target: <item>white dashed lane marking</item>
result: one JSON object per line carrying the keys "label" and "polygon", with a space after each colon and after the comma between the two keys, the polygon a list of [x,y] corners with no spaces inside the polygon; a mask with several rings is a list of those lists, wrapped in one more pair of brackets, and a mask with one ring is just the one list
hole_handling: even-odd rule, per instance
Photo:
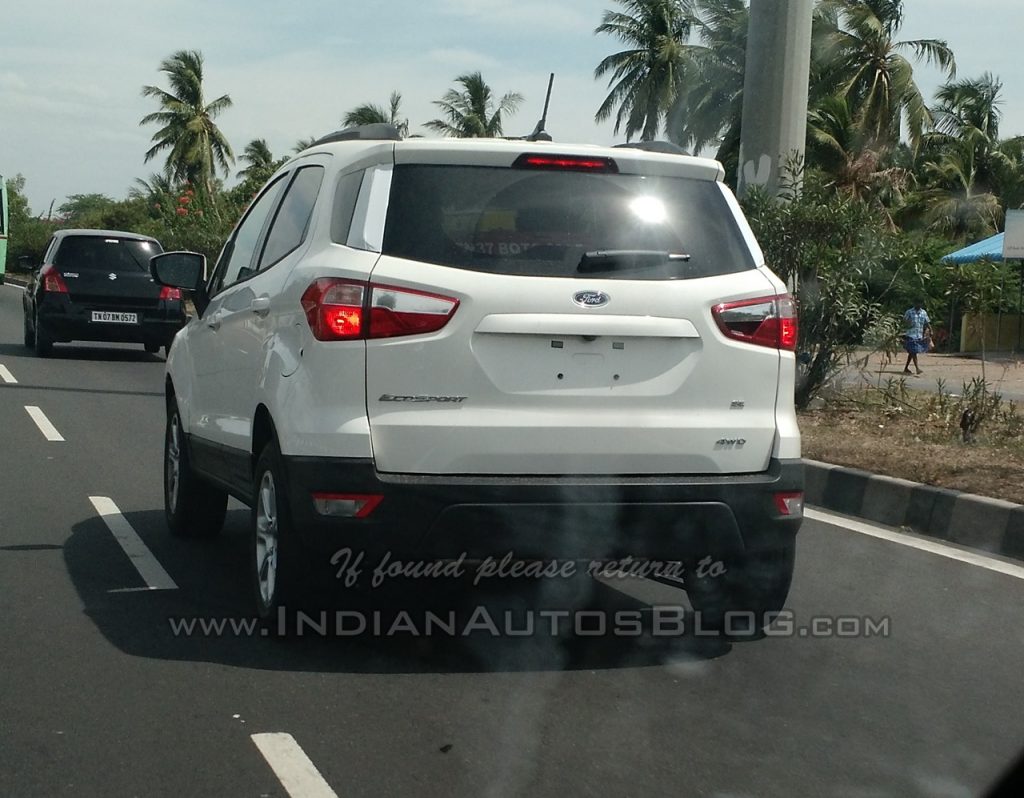
{"label": "white dashed lane marking", "polygon": [[161,565],[111,499],[106,497],[90,496],[90,501],[134,566],[139,573],[149,590],[177,590],[177,585]]}
{"label": "white dashed lane marking", "polygon": [[38,406],[25,406],[26,410],[47,441],[62,442],[65,440]]}
{"label": "white dashed lane marking", "polygon": [[338,798],[333,789],[329,786],[315,766],[291,735],[286,733],[261,733],[250,736],[286,791],[291,798]]}
{"label": "white dashed lane marking", "polygon": [[6,366],[0,363],[0,380],[7,384],[17,384],[17,380]]}

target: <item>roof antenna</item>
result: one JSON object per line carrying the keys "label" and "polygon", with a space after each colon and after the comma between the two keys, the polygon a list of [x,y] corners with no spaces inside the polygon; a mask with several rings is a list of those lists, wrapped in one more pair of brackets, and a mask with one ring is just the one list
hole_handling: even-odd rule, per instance
{"label": "roof antenna", "polygon": [[524,139],[532,142],[539,141],[552,141],[552,137],[545,129],[549,105],[554,77],[554,73],[550,73],[546,96],[543,110],[543,114],[532,133]]}

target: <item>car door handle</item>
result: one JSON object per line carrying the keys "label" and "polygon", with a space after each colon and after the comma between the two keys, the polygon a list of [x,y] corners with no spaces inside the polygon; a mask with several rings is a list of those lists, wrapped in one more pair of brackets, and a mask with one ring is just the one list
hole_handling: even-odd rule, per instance
{"label": "car door handle", "polygon": [[250,306],[252,312],[260,316],[265,316],[269,312],[271,303],[270,297],[266,295],[261,295],[253,299]]}
{"label": "car door handle", "polygon": [[220,311],[218,311],[210,315],[205,321],[207,327],[213,330],[216,330],[220,328],[222,321],[222,315]]}

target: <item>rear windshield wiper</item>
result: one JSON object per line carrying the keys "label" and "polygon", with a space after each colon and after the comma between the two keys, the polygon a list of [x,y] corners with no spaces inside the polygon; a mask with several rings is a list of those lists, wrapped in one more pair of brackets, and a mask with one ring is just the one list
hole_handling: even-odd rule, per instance
{"label": "rear windshield wiper", "polygon": [[628,270],[657,267],[676,262],[689,262],[690,254],[655,250],[599,250],[583,253],[577,267],[577,273],[590,273],[621,270]]}

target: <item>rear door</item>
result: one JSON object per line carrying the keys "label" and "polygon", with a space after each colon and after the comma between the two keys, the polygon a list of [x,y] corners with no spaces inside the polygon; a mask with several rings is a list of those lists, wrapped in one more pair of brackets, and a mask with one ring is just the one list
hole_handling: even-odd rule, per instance
{"label": "rear door", "polygon": [[161,251],[159,245],[152,241],[111,235],[68,235],[63,239],[54,255],[54,264],[65,282],[72,302],[111,312],[135,312],[157,308],[161,289],[152,280],[149,274],[149,258]]}
{"label": "rear door", "polygon": [[[717,167],[695,160],[627,153],[614,157],[526,155],[500,146],[491,151],[396,151],[381,258],[372,273],[374,307],[439,312],[457,302],[449,321],[434,333],[376,338],[367,341],[367,403],[375,461],[380,471],[431,474],[710,474],[757,472],[766,469],[775,436],[775,410],[781,354],[777,346],[755,343],[749,314],[764,313],[764,303],[729,309],[730,303],[775,296],[780,286],[767,270],[757,268],[755,253],[735,215],[735,203],[717,180]],[[714,317],[713,308],[721,307],[737,338]]]}

